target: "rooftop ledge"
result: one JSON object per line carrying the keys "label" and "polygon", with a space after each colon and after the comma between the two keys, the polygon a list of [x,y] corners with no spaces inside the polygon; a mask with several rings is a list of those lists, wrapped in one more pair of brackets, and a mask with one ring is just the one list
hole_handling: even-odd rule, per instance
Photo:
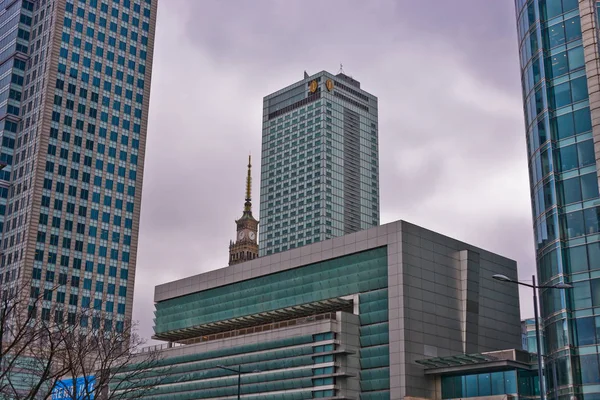
{"label": "rooftop ledge", "polygon": [[259,313],[236,318],[198,325],[192,327],[164,332],[154,335],[152,339],[176,342],[197,338],[206,335],[230,331],[276,322],[289,320],[328,312],[352,309],[353,303],[352,299],[333,298],[325,300],[288,307],[276,310]]}

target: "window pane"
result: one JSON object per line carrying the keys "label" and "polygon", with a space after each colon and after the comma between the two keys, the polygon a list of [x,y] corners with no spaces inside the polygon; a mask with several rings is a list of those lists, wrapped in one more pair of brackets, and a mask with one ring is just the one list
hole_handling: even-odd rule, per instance
{"label": "window pane", "polygon": [[598,359],[598,354],[593,354],[591,355],[584,355],[579,357],[580,361],[581,378],[583,384],[596,384],[600,383],[600,375]]}
{"label": "window pane", "polygon": [[591,129],[591,120],[589,108],[583,108],[585,109],[578,110],[573,113],[575,124],[575,133],[578,134],[590,131]]}
{"label": "window pane", "polygon": [[567,171],[576,168],[578,163],[577,158],[577,153],[575,145],[564,147],[557,150],[557,157],[559,161],[559,165],[560,171]]}
{"label": "window pane", "polygon": [[581,193],[580,181],[579,176],[575,178],[569,179],[562,181],[559,187],[559,190],[562,204],[564,205],[576,202],[580,202],[582,200]]}
{"label": "window pane", "polygon": [[507,371],[505,372],[504,373],[505,385],[506,393],[508,394],[517,393],[517,381],[516,372],[514,371]]}
{"label": "window pane", "polygon": [[578,144],[578,154],[579,166],[582,167],[595,164],[595,157],[593,141],[592,140],[588,140]]}
{"label": "window pane", "polygon": [[562,14],[562,6],[561,1],[551,0],[550,1],[546,1],[542,3],[542,11],[545,18],[546,19],[550,19]]}
{"label": "window pane", "polygon": [[578,318],[576,320],[577,342],[579,346],[594,344],[596,340],[595,333],[595,325],[594,318]]}
{"label": "window pane", "polygon": [[474,397],[478,396],[478,388],[477,375],[469,375],[467,376],[466,377],[466,397]]}
{"label": "window pane", "polygon": [[571,103],[571,91],[569,82],[565,82],[565,83],[555,86],[552,90],[553,97],[554,101],[554,106],[557,108],[562,107]]}
{"label": "window pane", "polygon": [[582,200],[587,200],[599,197],[598,188],[598,179],[595,173],[590,174],[584,175],[580,177],[582,193]]}
{"label": "window pane", "polygon": [[478,379],[478,387],[479,391],[478,396],[489,396],[491,393],[491,381],[490,374],[488,373],[482,373],[484,374],[479,374]]}
{"label": "window pane", "polygon": [[504,373],[502,372],[493,372],[495,373],[491,373],[492,395],[496,395],[505,394],[504,381]]}
{"label": "window pane", "polygon": [[599,223],[600,217],[598,214],[598,208],[591,208],[584,210],[584,218],[585,222],[586,234],[591,234],[599,232]]}
{"label": "window pane", "polygon": [[[566,13],[577,8],[578,8],[578,0],[562,0],[563,12],[564,13]],[[559,1],[554,1],[557,2]]]}
{"label": "window pane", "polygon": [[565,37],[564,22],[551,26],[547,29],[548,41],[550,48],[560,45],[565,43]]}
{"label": "window pane", "polygon": [[572,284],[573,288],[569,290],[571,294],[573,304],[573,308],[578,309],[584,308],[588,308],[592,306],[592,301],[589,281],[582,282],[577,282]]}
{"label": "window pane", "polygon": [[579,46],[579,47],[569,50],[568,53],[569,63],[568,61],[569,66],[569,70],[571,71],[575,70],[584,66],[584,58],[583,47]]}
{"label": "window pane", "polygon": [[567,256],[568,268],[568,273],[575,273],[589,270],[588,269],[587,248],[585,245],[564,249]]}
{"label": "window pane", "polygon": [[[568,61],[566,52],[562,52],[549,57],[546,59],[547,71],[550,71],[552,77],[557,77],[564,74],[568,71]],[[574,55],[574,63],[576,61]]]}
{"label": "window pane", "polygon": [[592,303],[594,307],[599,307],[600,305],[600,279],[595,279],[591,280],[591,289]]}
{"label": "window pane", "polygon": [[571,90],[573,102],[577,102],[588,98],[588,94],[587,81],[585,77],[581,77],[571,81]]}
{"label": "window pane", "polygon": [[587,245],[588,249],[588,255],[590,270],[600,269],[600,242],[596,242]]}
{"label": "window pane", "polygon": [[581,38],[581,34],[580,17],[578,16],[564,21],[565,31],[565,37],[567,42],[573,41]]}
{"label": "window pane", "polygon": [[562,115],[556,118],[556,124],[555,131],[556,129],[555,135],[556,139],[561,139],[572,136],[575,134],[573,118],[573,113],[567,113],[569,114]]}
{"label": "window pane", "polygon": [[583,213],[580,211],[577,211],[563,215],[561,219],[563,222],[563,235],[571,238],[581,236],[584,234],[584,230]]}

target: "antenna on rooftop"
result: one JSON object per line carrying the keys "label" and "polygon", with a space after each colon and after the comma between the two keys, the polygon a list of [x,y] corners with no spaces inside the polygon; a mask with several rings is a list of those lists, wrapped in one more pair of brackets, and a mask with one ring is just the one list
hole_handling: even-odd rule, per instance
{"label": "antenna on rooftop", "polygon": [[340,68],[338,73],[345,74],[344,70],[343,69],[343,65],[344,64],[340,63]]}

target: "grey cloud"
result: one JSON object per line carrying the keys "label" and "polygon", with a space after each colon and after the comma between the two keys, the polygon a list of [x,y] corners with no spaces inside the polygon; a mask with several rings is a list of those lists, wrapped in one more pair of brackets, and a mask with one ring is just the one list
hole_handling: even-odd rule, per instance
{"label": "grey cloud", "polygon": [[[144,185],[134,318],[140,320],[143,335],[151,336],[154,285],[227,265],[229,239],[235,235],[234,219],[241,215],[247,154],[252,151],[254,162],[254,211],[258,215],[262,97],[302,78],[303,69],[311,73],[326,69],[335,73],[340,65],[379,98],[380,122],[380,157],[382,222],[404,219],[516,259],[521,265],[521,277],[527,280],[533,270],[534,260],[514,14],[511,2],[469,0],[431,3],[416,1],[275,1],[161,0],[159,12]],[[522,300],[523,316],[531,315],[527,299]]]}

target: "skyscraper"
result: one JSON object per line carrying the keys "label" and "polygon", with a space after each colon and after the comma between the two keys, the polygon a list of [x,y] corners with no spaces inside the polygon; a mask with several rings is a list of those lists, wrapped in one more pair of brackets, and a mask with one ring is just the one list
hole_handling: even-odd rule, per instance
{"label": "skyscraper", "polygon": [[[569,290],[542,290],[540,294],[548,371],[552,370],[554,363],[558,372],[558,398],[600,399],[600,376],[598,348],[600,341],[600,220],[597,154],[600,154],[600,81],[598,35],[598,3],[594,0],[516,0],[517,19],[531,190],[538,275],[540,284],[549,285],[565,281],[575,286]],[[556,393],[552,379],[546,378],[548,392]]]}
{"label": "skyscraper", "polygon": [[264,256],[369,228],[379,224],[378,111],[377,98],[362,89],[358,81],[341,72],[336,75],[323,71],[311,76],[305,73],[304,79],[265,97],[263,103],[263,117],[260,212],[261,223],[259,255]]}
{"label": "skyscraper", "polygon": [[147,126],[157,4],[157,0],[19,0],[0,2],[0,8],[9,7],[0,17],[5,22],[0,31],[9,35],[0,56],[3,63],[2,84],[3,101],[0,106],[3,148],[0,159],[8,164],[3,172],[5,191],[0,194],[6,204],[0,204],[3,216],[2,259],[0,266],[1,285],[30,284],[32,299],[43,295],[43,300],[34,311],[42,320],[63,319],[71,323],[80,308],[100,309],[106,320],[89,322],[118,330],[131,319]]}

